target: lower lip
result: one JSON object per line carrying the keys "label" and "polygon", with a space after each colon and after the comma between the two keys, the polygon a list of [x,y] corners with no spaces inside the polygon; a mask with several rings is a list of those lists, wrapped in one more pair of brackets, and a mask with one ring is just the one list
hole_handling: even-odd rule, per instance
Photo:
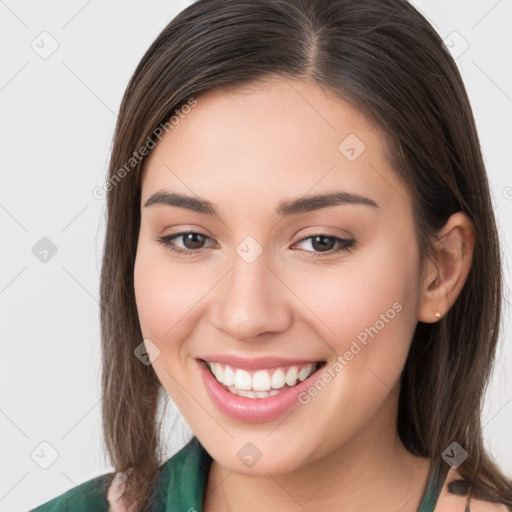
{"label": "lower lip", "polygon": [[287,388],[275,395],[264,398],[249,398],[236,395],[230,392],[221,384],[216,379],[205,362],[201,360],[197,360],[202,378],[210,398],[220,411],[232,418],[236,420],[251,423],[269,421],[279,417],[298,403],[298,398],[300,393],[307,390],[312,382],[323,368],[323,364],[306,379],[293,387]]}

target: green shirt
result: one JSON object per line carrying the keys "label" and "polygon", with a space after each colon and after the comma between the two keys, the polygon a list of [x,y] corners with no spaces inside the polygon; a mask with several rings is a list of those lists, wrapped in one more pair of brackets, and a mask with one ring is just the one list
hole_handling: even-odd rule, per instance
{"label": "green shirt", "polygon": [[[158,475],[154,512],[202,512],[202,505],[208,474],[212,461],[211,457],[195,436],[185,446],[161,466]],[[106,497],[107,490],[107,473],[83,483],[28,512],[108,512],[109,506]],[[418,512],[433,512],[436,503],[443,484],[435,482],[431,475],[427,483],[426,492],[418,508]]]}

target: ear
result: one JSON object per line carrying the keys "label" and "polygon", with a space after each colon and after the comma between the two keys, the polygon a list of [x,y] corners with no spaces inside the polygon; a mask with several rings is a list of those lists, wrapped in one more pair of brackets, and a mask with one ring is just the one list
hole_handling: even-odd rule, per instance
{"label": "ear", "polygon": [[428,260],[419,303],[418,320],[427,323],[435,322],[445,315],[457,298],[461,291],[471,267],[475,239],[473,223],[466,214],[457,211],[448,220],[445,225],[438,233],[438,238],[435,242],[436,252],[434,259]]}

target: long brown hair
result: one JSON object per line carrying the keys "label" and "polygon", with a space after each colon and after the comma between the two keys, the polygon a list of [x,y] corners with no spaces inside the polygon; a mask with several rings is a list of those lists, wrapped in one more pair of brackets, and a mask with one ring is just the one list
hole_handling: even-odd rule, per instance
{"label": "long brown hair", "polygon": [[125,498],[128,503],[148,504],[162,457],[158,414],[165,393],[151,366],[142,364],[133,352],[143,340],[135,302],[133,276],[140,220],[140,178],[145,159],[130,160],[139,148],[158,138],[155,134],[188,101],[211,89],[242,85],[275,76],[297,79],[313,79],[328,91],[353,105],[385,131],[391,164],[408,188],[413,199],[415,231],[423,263],[432,255],[435,235],[453,212],[462,211],[474,222],[476,240],[471,270],[457,301],[438,323],[418,323],[402,376],[397,429],[408,451],[432,459],[432,470],[441,484],[449,468],[440,455],[455,440],[469,453],[458,470],[467,481],[472,495],[512,504],[512,481],[505,477],[484,448],[480,409],[493,364],[500,325],[502,281],[499,241],[488,184],[473,115],[459,71],[434,28],[405,0],[199,0],[180,12],[160,33],[138,65],[123,96],[113,142],[108,181],[106,232],[101,276],[102,374],[104,442],[116,472],[128,472]]}

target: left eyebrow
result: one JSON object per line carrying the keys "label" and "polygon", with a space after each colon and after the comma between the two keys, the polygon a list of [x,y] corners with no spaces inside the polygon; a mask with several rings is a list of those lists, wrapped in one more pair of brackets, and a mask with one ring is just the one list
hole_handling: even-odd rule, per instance
{"label": "left eyebrow", "polygon": [[[341,205],[352,205],[357,204],[366,205],[378,208],[378,204],[372,199],[358,194],[354,194],[342,191],[334,192],[291,199],[280,202],[275,212],[281,217],[304,213],[330,207]],[[190,196],[178,193],[172,193],[162,190],[152,194],[143,207],[147,207],[158,204],[183,208],[220,218],[219,214],[213,203],[203,198]]]}
{"label": "left eyebrow", "polygon": [[361,195],[340,191],[311,196],[307,196],[281,202],[275,212],[281,216],[286,216],[303,213],[334,206],[343,205],[350,205],[359,204],[366,205],[378,208],[377,204],[374,200]]}

